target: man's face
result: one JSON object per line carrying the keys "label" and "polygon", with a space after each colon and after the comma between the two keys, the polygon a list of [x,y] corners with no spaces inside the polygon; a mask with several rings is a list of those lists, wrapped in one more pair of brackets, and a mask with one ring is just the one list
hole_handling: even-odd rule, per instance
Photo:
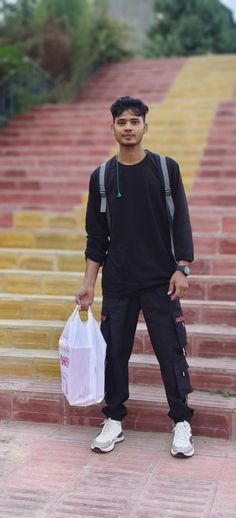
{"label": "man's face", "polygon": [[117,141],[121,146],[128,147],[135,146],[139,144],[142,140],[143,136],[147,131],[148,127],[141,116],[137,116],[131,109],[129,110],[125,110],[120,116],[116,117],[112,125],[112,131]]}

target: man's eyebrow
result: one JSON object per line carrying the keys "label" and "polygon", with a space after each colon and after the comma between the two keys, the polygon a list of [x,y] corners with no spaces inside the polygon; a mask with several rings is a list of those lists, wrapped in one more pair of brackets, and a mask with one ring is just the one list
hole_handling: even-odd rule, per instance
{"label": "man's eyebrow", "polygon": [[119,121],[123,121],[132,120],[130,121],[135,120],[139,120],[139,116],[134,116],[130,118],[118,117],[117,120]]}

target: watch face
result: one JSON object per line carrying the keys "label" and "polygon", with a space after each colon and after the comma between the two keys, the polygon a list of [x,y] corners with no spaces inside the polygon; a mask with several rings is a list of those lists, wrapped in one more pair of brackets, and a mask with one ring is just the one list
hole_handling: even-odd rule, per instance
{"label": "watch face", "polygon": [[179,270],[183,272],[186,276],[190,275],[191,272],[189,267],[187,266],[178,265],[177,268],[177,270]]}
{"label": "watch face", "polygon": [[190,273],[190,268],[187,266],[185,266],[184,269],[184,273],[187,275],[191,274]]}

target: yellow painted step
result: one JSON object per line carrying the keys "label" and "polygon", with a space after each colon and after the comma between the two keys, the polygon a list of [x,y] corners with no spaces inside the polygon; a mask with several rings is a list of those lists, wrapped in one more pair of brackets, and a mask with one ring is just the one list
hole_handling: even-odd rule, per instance
{"label": "yellow painted step", "polygon": [[85,259],[84,252],[80,251],[73,251],[53,250],[14,248],[1,248],[0,259],[0,269],[15,269],[30,270],[53,271],[83,271],[85,267]]}
{"label": "yellow painted step", "polygon": [[[31,294],[59,295],[63,296],[66,295],[73,296],[81,284],[84,276],[84,273],[62,272],[28,271],[22,270],[0,270],[0,290],[2,293]],[[101,288],[100,284],[101,274],[99,274],[95,290],[95,295],[98,296],[101,294]]]}
{"label": "yellow painted step", "polygon": [[[65,324],[66,320],[32,320],[22,319],[16,320],[12,319],[2,319],[0,322],[0,348],[33,349],[45,349],[43,350],[52,349],[58,349],[58,342]],[[93,307],[93,313],[98,322],[100,321],[99,317]],[[86,320],[87,317],[85,311],[81,315],[82,320]]]}
{"label": "yellow painted step", "polygon": [[85,215],[86,207],[83,205],[79,205],[74,212],[69,213],[49,212],[23,210],[15,212],[13,216],[13,227],[20,229],[66,229],[83,230],[85,222]]}
{"label": "yellow painted step", "polygon": [[[0,294],[0,319],[16,319],[45,320],[61,320],[65,321],[69,316],[75,307],[74,296],[60,296],[38,295]],[[100,321],[101,307],[101,297],[95,297],[92,307],[93,315]]]}
{"label": "yellow painted step", "polygon": [[0,376],[20,376],[37,378],[38,377],[60,378],[60,370],[58,350],[13,349],[3,348],[0,351]]}
{"label": "yellow painted step", "polygon": [[55,231],[45,230],[31,230],[23,231],[16,229],[4,230],[0,228],[0,247],[7,248],[34,248],[51,249],[74,250],[84,250],[86,241],[85,231],[60,230]]}
{"label": "yellow painted step", "polygon": [[28,349],[28,348],[41,349],[56,349],[58,346],[58,341],[64,325],[64,321],[50,321],[26,320],[0,320],[0,345],[3,347],[8,347]]}

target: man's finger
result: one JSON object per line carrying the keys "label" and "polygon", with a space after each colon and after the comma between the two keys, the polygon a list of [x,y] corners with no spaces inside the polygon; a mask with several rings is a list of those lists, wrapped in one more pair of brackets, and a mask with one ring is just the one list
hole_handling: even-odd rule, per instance
{"label": "man's finger", "polygon": [[175,285],[173,281],[170,281],[168,291],[168,295],[170,295],[174,292],[175,288]]}

